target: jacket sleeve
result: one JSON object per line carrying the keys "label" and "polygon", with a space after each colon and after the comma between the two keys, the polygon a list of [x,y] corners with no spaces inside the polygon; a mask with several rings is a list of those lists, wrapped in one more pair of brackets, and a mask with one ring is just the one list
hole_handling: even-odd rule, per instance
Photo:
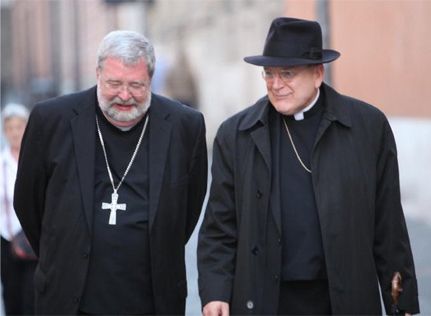
{"label": "jacket sleeve", "polygon": [[41,222],[43,214],[45,199],[45,192],[47,181],[46,171],[44,164],[43,153],[46,149],[42,139],[43,124],[42,119],[39,114],[39,109],[37,106],[31,113],[22,141],[18,165],[17,178],[16,177],[14,196],[14,207],[23,229],[32,247],[37,255],[39,255],[39,242],[41,231]]}
{"label": "jacket sleeve", "polygon": [[235,208],[234,175],[233,150],[231,146],[224,135],[233,135],[227,131],[223,131],[223,126],[222,124],[215,139],[213,149],[212,176],[212,181],[209,199],[204,218],[203,223],[200,230],[198,242],[198,255],[199,289],[202,305],[203,307],[209,302],[217,300],[221,301],[230,302],[231,298],[235,265],[236,250],[237,238]]}
{"label": "jacket sleeve", "polygon": [[207,186],[208,163],[205,130],[205,124],[203,116],[200,113],[199,120],[199,125],[196,136],[197,135],[193,150],[190,171],[189,170],[190,179],[188,191],[188,211],[186,227],[186,242],[189,239],[198,221],[202,209],[202,205],[205,197]]}
{"label": "jacket sleeve", "polygon": [[381,287],[384,304],[387,313],[390,314],[392,302],[391,295],[391,280],[395,272],[400,272],[402,277],[402,286],[403,290],[400,295],[398,306],[400,310],[414,314],[419,312],[418,293],[413,258],[411,249],[405,220],[401,203],[398,165],[396,147],[394,137],[391,129],[387,120],[385,118],[377,167],[377,174],[378,180],[377,184],[376,201],[374,252],[375,261]]}

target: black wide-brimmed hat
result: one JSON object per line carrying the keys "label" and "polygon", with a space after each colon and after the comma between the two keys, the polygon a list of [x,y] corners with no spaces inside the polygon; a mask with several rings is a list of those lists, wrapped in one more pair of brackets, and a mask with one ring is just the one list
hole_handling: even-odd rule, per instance
{"label": "black wide-brimmed hat", "polygon": [[300,19],[284,17],[274,19],[268,33],[262,55],[245,57],[244,60],[249,63],[260,66],[294,66],[327,63],[333,61],[339,57],[340,53],[334,50],[326,49],[322,49],[322,32],[319,23]]}

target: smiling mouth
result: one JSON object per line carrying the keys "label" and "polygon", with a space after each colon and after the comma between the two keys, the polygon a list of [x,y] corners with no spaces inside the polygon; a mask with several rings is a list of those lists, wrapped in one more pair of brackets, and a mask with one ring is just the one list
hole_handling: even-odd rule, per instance
{"label": "smiling mouth", "polygon": [[274,97],[277,98],[281,99],[284,98],[288,97],[292,94],[289,93],[287,94],[281,94],[283,95],[274,94]]}
{"label": "smiling mouth", "polygon": [[115,105],[114,103],[114,107],[119,110],[122,111],[128,111],[132,109],[134,105],[130,104],[120,104],[116,103]]}

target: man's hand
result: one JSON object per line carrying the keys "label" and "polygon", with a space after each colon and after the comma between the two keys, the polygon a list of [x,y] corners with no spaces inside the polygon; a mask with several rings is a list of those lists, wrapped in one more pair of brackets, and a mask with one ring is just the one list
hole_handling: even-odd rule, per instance
{"label": "man's hand", "polygon": [[203,316],[229,316],[229,304],[225,302],[221,301],[211,301],[204,306],[203,311]]}

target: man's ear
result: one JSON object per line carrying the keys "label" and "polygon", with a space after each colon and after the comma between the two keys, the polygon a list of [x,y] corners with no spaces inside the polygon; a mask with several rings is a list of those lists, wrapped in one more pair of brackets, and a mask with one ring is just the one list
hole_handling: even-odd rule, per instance
{"label": "man's ear", "polygon": [[318,64],[320,65],[316,65],[314,69],[315,71],[315,87],[318,88],[320,87],[323,81],[324,77],[324,65],[322,64]]}

